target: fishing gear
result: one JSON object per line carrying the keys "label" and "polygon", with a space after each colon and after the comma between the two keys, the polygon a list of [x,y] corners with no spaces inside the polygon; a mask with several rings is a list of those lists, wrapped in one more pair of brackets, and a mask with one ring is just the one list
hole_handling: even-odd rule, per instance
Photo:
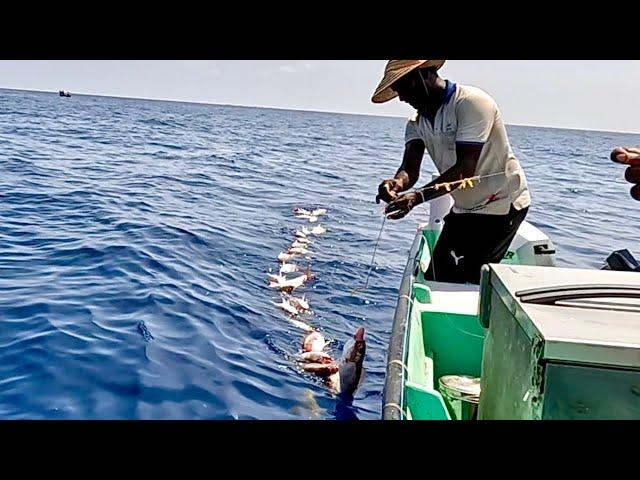
{"label": "fishing gear", "polygon": [[[420,189],[417,189],[410,193],[416,193],[420,194],[425,204],[423,192],[425,190],[433,189],[438,190],[441,188],[445,188],[448,192],[452,191],[452,187],[458,186],[462,189],[476,187],[474,182],[481,183],[482,178],[483,179],[500,175],[505,175],[505,172],[493,173],[495,174],[478,175],[450,182],[437,183],[434,185]],[[367,288],[374,263],[375,257],[386,220],[390,216],[401,211],[398,209],[389,212],[383,213],[383,220],[375,245],[364,286],[361,288],[353,288],[350,293],[352,295],[357,292],[365,292]]]}
{"label": "fishing gear", "polygon": [[387,217],[383,215],[382,225],[379,231],[378,237],[375,243],[374,249],[371,260],[364,287],[362,288],[355,288],[351,290],[351,295],[358,291],[362,291],[363,293],[367,289],[370,276],[374,263],[375,257],[380,239],[382,234]]}

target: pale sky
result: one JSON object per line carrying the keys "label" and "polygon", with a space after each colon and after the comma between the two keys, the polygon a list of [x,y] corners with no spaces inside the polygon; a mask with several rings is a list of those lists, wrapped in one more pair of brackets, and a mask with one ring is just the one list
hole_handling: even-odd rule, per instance
{"label": "pale sky", "polygon": [[[337,60],[333,61],[304,60],[296,61],[256,60],[220,61],[49,61],[0,61],[0,88],[54,91],[62,89],[77,93],[211,103],[408,117],[412,113],[410,107],[395,100],[383,105],[372,104],[369,100],[382,74],[386,61]],[[512,61],[449,60],[441,70],[441,75],[455,82],[480,87],[495,97],[507,124],[528,125],[640,133],[640,61]]]}

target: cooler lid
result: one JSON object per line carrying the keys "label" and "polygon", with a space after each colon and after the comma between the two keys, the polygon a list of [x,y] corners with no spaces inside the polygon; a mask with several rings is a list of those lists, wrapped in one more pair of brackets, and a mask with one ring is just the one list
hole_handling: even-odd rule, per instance
{"label": "cooler lid", "polygon": [[520,325],[530,338],[538,337],[544,340],[543,358],[550,360],[623,367],[640,368],[640,273],[551,267],[522,266],[496,264],[491,266],[490,283]]}

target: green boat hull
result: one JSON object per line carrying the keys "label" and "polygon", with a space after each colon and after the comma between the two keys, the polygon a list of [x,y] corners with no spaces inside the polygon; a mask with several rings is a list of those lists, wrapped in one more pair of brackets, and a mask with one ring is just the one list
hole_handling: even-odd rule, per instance
{"label": "green boat hull", "polygon": [[[383,405],[383,419],[396,420],[442,420],[470,418],[473,413],[466,402],[447,402],[440,391],[437,379],[447,375],[463,375],[480,378],[485,330],[480,324],[478,317],[479,288],[474,285],[462,285],[425,281],[424,274],[429,264],[439,233],[434,230],[421,230],[415,238],[401,284],[389,349]],[[502,263],[518,263],[517,252],[509,251]]]}

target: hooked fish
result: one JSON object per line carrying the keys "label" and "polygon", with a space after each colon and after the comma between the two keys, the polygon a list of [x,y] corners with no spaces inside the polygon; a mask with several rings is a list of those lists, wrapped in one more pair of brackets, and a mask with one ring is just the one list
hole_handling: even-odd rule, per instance
{"label": "hooked fish", "polygon": [[323,227],[319,225],[314,227],[309,231],[309,232],[315,235],[320,235],[326,233],[326,229]]}
{"label": "hooked fish", "polygon": [[280,268],[280,276],[284,273],[293,273],[297,271],[298,271],[298,266],[292,263],[288,264],[287,263],[283,263]]}
{"label": "hooked fish", "polygon": [[343,349],[342,357],[338,362],[338,374],[333,374],[330,380],[330,386],[338,393],[342,395],[352,396],[361,383],[364,377],[364,370],[363,365],[366,352],[366,342],[364,338],[365,332],[364,327],[359,327],[356,331],[352,339],[346,343]]}
{"label": "hooked fish", "polygon": [[313,332],[314,328],[307,324],[301,321],[288,317],[288,321],[294,325],[295,326],[307,332]]}
{"label": "hooked fish", "polygon": [[326,342],[322,334],[316,331],[313,331],[304,337],[302,346],[303,352],[322,352],[326,344]]}
{"label": "hooked fish", "polygon": [[314,223],[318,221],[318,216],[313,215],[309,214],[302,214],[300,215],[296,215],[296,218],[303,219],[307,219],[310,223]]}
{"label": "hooked fish", "polygon": [[293,260],[297,255],[283,252],[281,252],[277,257],[279,261],[285,263],[285,262]]}
{"label": "hooked fish", "polygon": [[339,374],[339,366],[334,362],[332,361],[328,363],[317,363],[313,362],[301,364],[301,368],[305,371],[317,375],[321,377],[328,377]]}
{"label": "hooked fish", "polygon": [[300,298],[295,297],[290,295],[289,299],[290,303],[294,306],[301,312],[305,312],[309,310],[310,306],[304,295]]}
{"label": "hooked fish", "polygon": [[361,384],[364,377],[364,369],[363,365],[366,351],[366,343],[364,337],[365,329],[361,327],[356,330],[353,338],[345,344],[341,358],[337,362],[332,359],[330,355],[322,351],[324,347],[324,338],[316,332],[311,333],[305,337],[303,344],[303,353],[297,356],[303,370],[322,377],[333,392],[340,395],[351,396]]}
{"label": "hooked fish", "polygon": [[296,236],[305,238],[307,237],[311,234],[311,230],[310,230],[305,226],[303,226],[301,230],[296,231]]}
{"label": "hooked fish", "polygon": [[290,247],[287,252],[288,254],[307,255],[311,253],[310,251],[305,248],[301,247]]}
{"label": "hooked fish", "polygon": [[288,293],[301,286],[307,281],[316,277],[310,272],[310,268],[307,268],[307,271],[303,274],[288,280],[281,276],[274,276],[275,279],[270,282],[269,285],[270,288],[276,288],[287,292]]}
{"label": "hooked fish", "polygon": [[296,208],[293,209],[294,214],[299,215],[311,215],[311,211],[301,208],[296,207]]}
{"label": "hooked fish", "polygon": [[287,299],[283,298],[281,303],[270,302],[274,305],[280,308],[293,316],[297,316],[298,315],[298,311]]}
{"label": "hooked fish", "polygon": [[338,365],[335,363],[330,355],[324,352],[318,351],[311,351],[307,352],[304,352],[296,357],[301,367],[305,371],[325,378],[338,372]]}
{"label": "hooked fish", "polygon": [[272,282],[281,282],[286,281],[286,277],[280,274],[281,275],[271,274],[267,274],[267,276],[271,283]]}
{"label": "hooked fish", "polygon": [[296,356],[296,360],[300,362],[313,363],[329,363],[333,361],[332,357],[328,353],[322,352],[311,351],[309,352],[304,352]]}
{"label": "hooked fish", "polygon": [[309,246],[310,241],[302,242],[297,239],[292,243],[291,248],[304,248],[308,246]]}

